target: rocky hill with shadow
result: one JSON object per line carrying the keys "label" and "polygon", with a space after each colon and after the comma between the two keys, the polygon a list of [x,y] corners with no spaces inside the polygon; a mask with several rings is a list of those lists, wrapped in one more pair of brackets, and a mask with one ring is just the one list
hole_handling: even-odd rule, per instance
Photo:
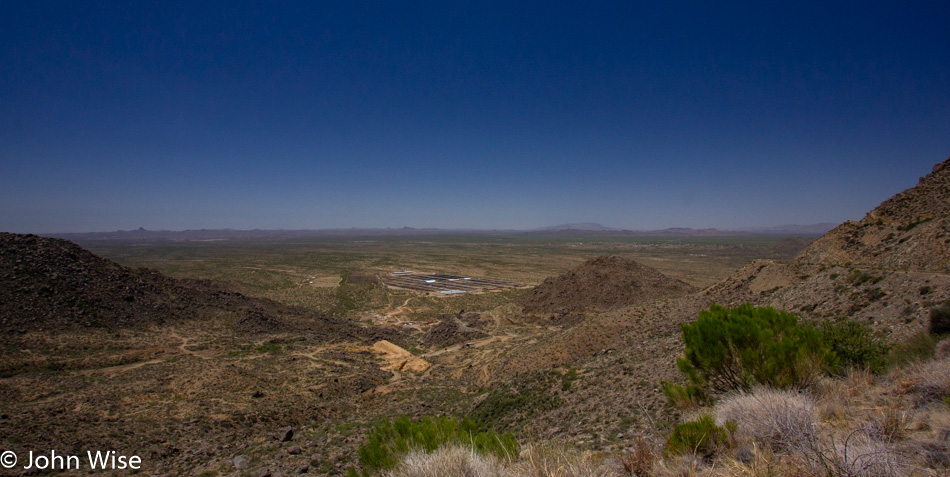
{"label": "rocky hill with shadow", "polygon": [[548,313],[563,315],[591,311],[602,311],[649,301],[684,295],[695,291],[694,287],[680,280],[669,277],[650,267],[642,265],[633,260],[613,255],[603,255],[590,260],[559,276],[546,279],[523,298],[522,303],[525,313],[541,314]]}

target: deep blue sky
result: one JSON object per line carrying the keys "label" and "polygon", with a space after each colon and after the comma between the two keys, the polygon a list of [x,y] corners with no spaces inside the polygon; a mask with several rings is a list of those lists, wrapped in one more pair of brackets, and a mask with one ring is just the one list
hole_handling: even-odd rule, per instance
{"label": "deep blue sky", "polygon": [[530,228],[558,223],[588,221],[623,228],[706,227],[727,228],[856,220],[883,200],[910,186],[950,152],[950,2],[744,2],[409,2],[28,2],[0,0],[0,230],[41,233],[126,229],[398,227]]}

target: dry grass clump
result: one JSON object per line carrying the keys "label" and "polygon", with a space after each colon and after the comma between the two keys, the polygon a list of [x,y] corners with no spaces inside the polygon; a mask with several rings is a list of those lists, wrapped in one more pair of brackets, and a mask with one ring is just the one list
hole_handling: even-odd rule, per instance
{"label": "dry grass clump", "polygon": [[519,460],[509,468],[509,475],[513,477],[604,477],[620,475],[615,467],[615,463],[604,460],[595,460],[590,454],[568,447],[548,445],[528,445],[523,447]]}
{"label": "dry grass clump", "polygon": [[641,477],[653,475],[653,470],[660,457],[660,452],[656,445],[642,436],[638,436],[635,440],[632,447],[620,456],[620,465],[627,476]]}
{"label": "dry grass clump", "polygon": [[891,450],[887,444],[877,439],[865,429],[857,429],[842,439],[831,439],[822,445],[818,452],[809,456],[817,468],[824,469],[829,475],[838,476],[849,476],[886,477],[902,476],[907,474],[905,465],[897,454]]}
{"label": "dry grass clump", "polygon": [[714,408],[715,417],[718,425],[724,426],[726,422],[733,422],[736,426],[736,438],[741,441],[751,441],[765,446],[776,453],[785,453],[806,448],[816,438],[815,413],[814,402],[810,397],[795,391],[766,388],[755,388],[751,393],[739,393],[723,398]]}
{"label": "dry grass clump", "polygon": [[863,402],[872,400],[876,385],[875,378],[869,371],[859,368],[851,368],[840,378],[827,377],[819,381],[813,389],[813,393],[817,398],[816,407],[820,419],[844,422],[854,419],[854,410],[851,404],[855,402]]}
{"label": "dry grass clump", "polygon": [[440,477],[449,476],[472,477],[500,477],[508,475],[504,466],[498,459],[491,455],[483,455],[478,453],[471,447],[456,445],[450,445],[441,447],[430,453],[419,450],[414,450],[405,455],[396,467],[381,474],[387,477]]}
{"label": "dry grass clump", "polygon": [[894,377],[897,384],[897,393],[909,395],[913,398],[914,406],[918,407],[941,399],[950,393],[950,360],[936,360],[932,361],[913,363],[895,372]]}
{"label": "dry grass clump", "polygon": [[447,476],[472,477],[608,477],[626,475],[638,475],[623,472],[616,461],[600,460],[595,459],[589,454],[567,447],[561,447],[550,445],[528,445],[523,448],[520,457],[515,463],[506,466],[504,462],[491,455],[480,454],[470,447],[462,445],[447,445],[428,453],[420,450],[411,451],[403,457],[397,466],[380,474],[387,477],[443,477]]}
{"label": "dry grass clump", "polygon": [[937,344],[935,350],[935,359],[941,360],[950,357],[950,338],[941,340]]}
{"label": "dry grass clump", "polygon": [[709,467],[700,457],[693,455],[678,455],[674,457],[660,460],[655,466],[651,475],[658,477],[688,477],[709,475]]}

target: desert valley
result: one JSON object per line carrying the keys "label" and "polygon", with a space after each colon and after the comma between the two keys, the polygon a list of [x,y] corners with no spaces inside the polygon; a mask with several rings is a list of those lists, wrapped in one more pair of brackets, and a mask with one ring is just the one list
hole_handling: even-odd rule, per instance
{"label": "desert valley", "polygon": [[[643,234],[582,230],[529,233],[377,233],[313,236],[274,232],[241,237],[211,230],[195,236],[156,233],[80,234],[57,238],[5,233],[0,236],[0,450],[13,452],[21,463],[0,471],[14,474],[99,472],[85,461],[88,450],[140,458],[138,473],[152,475],[413,475],[405,459],[479,459],[476,475],[943,475],[950,470],[950,346],[942,340],[950,328],[950,158],[915,185],[871,210],[862,220],[845,222],[819,238],[748,234]],[[684,326],[717,305],[736,310],[742,304],[785,311],[826,334],[852,343],[829,345],[852,365],[815,369],[807,384],[712,391],[702,399],[674,399],[691,382],[676,363],[684,356]],[[443,426],[428,453],[417,444],[409,455],[391,440],[401,426],[421,435]],[[27,455],[50,452],[83,457],[76,467],[25,468]],[[717,422],[685,451],[675,448],[687,424],[708,415]],[[788,428],[765,422],[778,401]],[[884,350],[881,363],[844,353],[858,349],[867,353]],[[126,462],[108,470],[123,475],[134,469]],[[478,449],[452,458],[458,447]]]}

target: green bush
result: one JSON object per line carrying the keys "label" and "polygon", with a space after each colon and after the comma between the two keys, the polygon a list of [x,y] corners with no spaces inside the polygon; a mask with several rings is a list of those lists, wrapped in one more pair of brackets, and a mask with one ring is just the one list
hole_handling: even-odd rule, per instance
{"label": "green bush", "polygon": [[407,417],[402,417],[392,421],[386,420],[376,423],[368,436],[366,444],[359,448],[358,453],[360,462],[365,470],[375,471],[394,467],[401,457],[413,449],[419,449],[430,452],[446,444],[461,444],[470,446],[480,453],[489,453],[506,460],[518,454],[518,444],[511,433],[499,434],[493,431],[478,432],[476,422],[470,419],[457,420],[447,417],[433,418],[424,418],[420,421],[415,421]]}
{"label": "green bush", "polygon": [[763,384],[778,388],[798,388],[807,386],[827,370],[837,365],[834,354],[822,339],[822,333],[813,327],[800,323],[795,315],[768,307],[754,307],[747,303],[732,309],[713,304],[709,310],[701,311],[697,322],[682,325],[686,356],[677,360],[678,367],[691,384],[705,391],[749,390],[754,384]]}
{"label": "green bush", "polygon": [[895,365],[904,365],[915,362],[928,360],[933,358],[938,340],[935,336],[923,331],[922,331],[911,336],[904,341],[895,344],[891,350],[890,355],[890,362]]}
{"label": "green bush", "polygon": [[950,300],[948,300],[939,306],[930,309],[930,322],[929,329],[930,333],[939,334],[945,334],[950,333]]}
{"label": "green bush", "polygon": [[690,383],[684,386],[665,381],[661,382],[662,390],[668,401],[674,408],[685,409],[696,407],[705,403],[708,401],[708,397],[702,388]]}
{"label": "green bush", "polygon": [[267,342],[262,344],[254,349],[259,353],[278,353],[282,351],[282,347],[278,344],[273,342]]}
{"label": "green bush", "polygon": [[577,379],[577,370],[572,367],[570,367],[567,372],[563,375],[562,379],[561,390],[566,391],[570,390],[572,382]]}
{"label": "green bush", "polygon": [[818,329],[822,332],[824,342],[828,345],[837,358],[839,367],[832,372],[839,374],[849,367],[863,368],[875,374],[880,374],[886,370],[888,363],[888,356],[891,348],[883,334],[872,330],[863,323],[845,319],[837,321],[828,321],[820,324]]}
{"label": "green bush", "polygon": [[[707,415],[700,418],[695,421],[691,421],[677,425],[668,439],[663,453],[668,457],[673,455],[692,454],[706,458],[711,458],[721,450],[727,447],[730,441],[731,431],[716,425],[712,417]],[[734,427],[731,423],[727,423],[727,427]]]}

